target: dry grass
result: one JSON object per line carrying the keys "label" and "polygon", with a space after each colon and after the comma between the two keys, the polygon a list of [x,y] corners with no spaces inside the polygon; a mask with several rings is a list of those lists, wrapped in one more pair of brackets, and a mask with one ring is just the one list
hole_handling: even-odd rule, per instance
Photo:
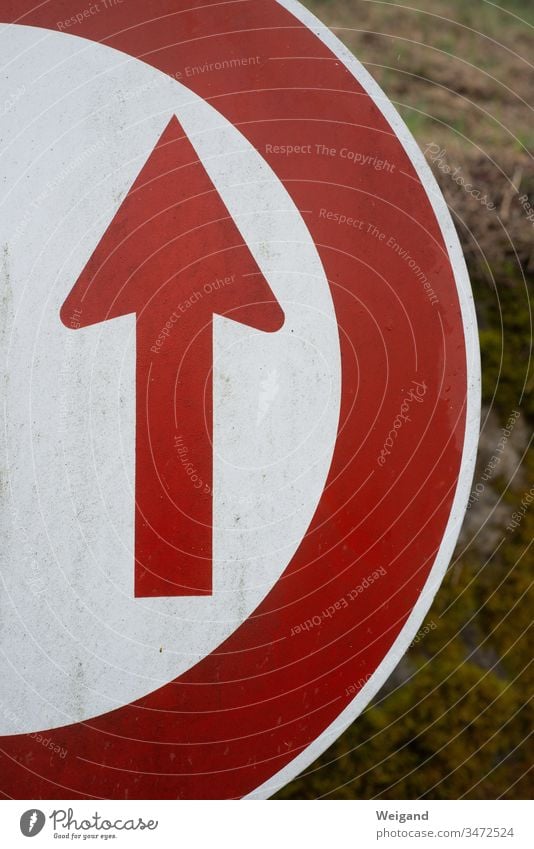
{"label": "dry grass", "polygon": [[461,168],[462,176],[495,202],[498,217],[486,211],[438,168],[433,168],[459,225],[466,254],[479,256],[482,268],[488,260],[494,275],[510,269],[509,259],[514,260],[513,242],[522,266],[532,266],[533,225],[527,221],[517,197],[524,192],[534,197],[534,114],[529,103],[534,86],[534,67],[527,59],[532,55],[534,2],[507,2],[505,11],[484,0],[407,0],[406,6],[375,0],[311,0],[307,5],[341,38],[373,75],[400,112],[423,150],[434,144],[446,151],[446,163]]}

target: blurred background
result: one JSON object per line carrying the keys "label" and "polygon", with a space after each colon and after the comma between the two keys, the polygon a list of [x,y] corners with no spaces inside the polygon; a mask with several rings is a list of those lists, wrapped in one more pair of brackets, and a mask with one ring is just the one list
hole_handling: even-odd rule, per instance
{"label": "blurred background", "polygon": [[531,294],[534,274],[534,120],[532,104],[534,78],[534,0],[410,0],[405,6],[386,0],[307,0],[304,4],[329,26],[362,62],[397,108],[430,163],[455,221],[469,268],[479,323],[483,375],[481,437],[477,468],[463,530],[446,578],[412,646],[373,703],[326,753],[276,797],[282,799],[351,798],[418,799],[511,799],[531,797],[534,784],[532,635],[532,543],[534,532],[534,454],[531,448],[534,421]]}

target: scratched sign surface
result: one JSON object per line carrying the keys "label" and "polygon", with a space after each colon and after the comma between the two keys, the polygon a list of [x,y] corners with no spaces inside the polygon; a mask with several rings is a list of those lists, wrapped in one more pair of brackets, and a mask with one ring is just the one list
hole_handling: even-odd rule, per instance
{"label": "scratched sign surface", "polygon": [[364,70],[315,19],[295,3],[254,0],[245,3],[99,2],[73,15],[71,3],[54,0],[40,7],[0,0],[2,134],[0,160],[3,459],[0,729],[4,793],[16,797],[202,798],[268,796],[310,762],[366,705],[411,641],[437,589],[459,530],[472,471],[477,424],[478,362],[470,291],[457,239],[443,201],[405,127]]}

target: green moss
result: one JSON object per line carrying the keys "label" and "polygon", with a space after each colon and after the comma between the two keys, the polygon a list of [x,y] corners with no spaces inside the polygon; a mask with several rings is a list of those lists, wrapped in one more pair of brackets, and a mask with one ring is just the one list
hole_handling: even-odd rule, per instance
{"label": "green moss", "polygon": [[501,419],[505,421],[511,411],[520,407],[530,420],[534,422],[534,404],[530,387],[532,380],[533,369],[531,343],[532,339],[530,294],[525,288],[524,281],[517,281],[511,286],[500,287],[498,301],[488,296],[486,303],[485,320],[491,322],[491,327],[481,328],[480,335],[482,370],[482,387],[483,403],[490,404],[494,398],[494,406],[501,415]]}

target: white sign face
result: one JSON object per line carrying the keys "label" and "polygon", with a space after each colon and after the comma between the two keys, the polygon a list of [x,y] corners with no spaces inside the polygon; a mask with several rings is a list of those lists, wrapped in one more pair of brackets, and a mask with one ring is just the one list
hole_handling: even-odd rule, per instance
{"label": "white sign face", "polygon": [[[180,675],[222,642],[248,617],[283,572],[306,532],[325,485],[338,427],[340,396],[340,358],[338,329],[328,282],[303,217],[277,177],[243,135],[206,102],[166,75],[115,50],[74,36],[28,27],[1,27],[3,73],[0,77],[0,103],[11,103],[2,118],[0,229],[4,243],[1,270],[5,315],[1,336],[7,379],[2,384],[5,484],[2,495],[1,679],[12,710],[0,716],[1,734],[21,733],[78,722],[129,703]],[[177,116],[285,313],[284,328],[270,335],[218,317],[214,325],[213,595],[209,597],[135,598],[133,591],[135,420],[135,315],[72,332],[60,322],[59,310],[172,115]]]}

